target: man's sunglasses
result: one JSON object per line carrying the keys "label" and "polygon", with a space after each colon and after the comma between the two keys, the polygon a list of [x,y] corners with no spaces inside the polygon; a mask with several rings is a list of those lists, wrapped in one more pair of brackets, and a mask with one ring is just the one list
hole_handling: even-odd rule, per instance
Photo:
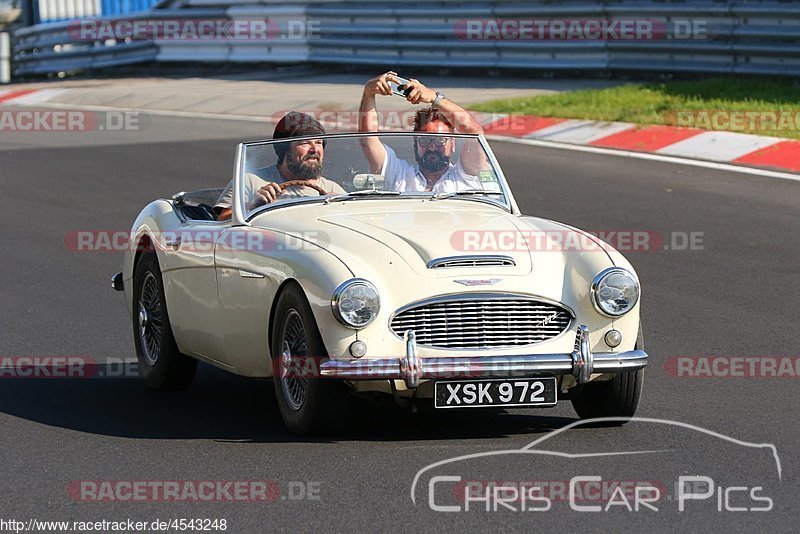
{"label": "man's sunglasses", "polygon": [[444,137],[422,136],[416,136],[415,139],[418,145],[422,147],[428,147],[432,144],[438,147],[442,147],[446,145],[449,141],[453,139],[452,137]]}

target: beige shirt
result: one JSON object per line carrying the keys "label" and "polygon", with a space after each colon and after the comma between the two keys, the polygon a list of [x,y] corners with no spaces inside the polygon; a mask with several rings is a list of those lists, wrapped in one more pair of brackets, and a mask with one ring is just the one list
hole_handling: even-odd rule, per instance
{"label": "beige shirt", "polygon": [[[244,197],[246,201],[246,210],[251,211],[262,204],[261,200],[256,196],[256,192],[269,182],[282,183],[286,181],[280,173],[277,166],[272,166],[256,170],[256,173],[246,173],[242,183],[244,190]],[[216,209],[230,209],[232,205],[234,180],[231,180],[223,191],[214,207]],[[281,198],[292,198],[310,196],[320,196],[317,190],[307,187],[291,187],[286,189]],[[342,194],[346,191],[337,183],[324,177],[319,177],[316,182],[330,194]]]}

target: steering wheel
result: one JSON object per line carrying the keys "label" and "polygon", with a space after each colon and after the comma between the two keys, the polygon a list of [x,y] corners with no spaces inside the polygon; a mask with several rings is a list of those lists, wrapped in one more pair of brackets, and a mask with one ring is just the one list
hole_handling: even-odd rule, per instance
{"label": "steering wheel", "polygon": [[309,180],[291,180],[278,184],[278,185],[283,193],[287,188],[292,187],[306,187],[311,188],[315,190],[321,195],[327,195],[328,193],[319,185]]}

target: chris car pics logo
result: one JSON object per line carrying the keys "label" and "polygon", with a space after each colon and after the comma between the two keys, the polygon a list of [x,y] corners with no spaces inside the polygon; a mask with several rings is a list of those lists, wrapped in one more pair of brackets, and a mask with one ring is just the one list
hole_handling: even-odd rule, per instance
{"label": "chris car pics logo", "polygon": [[[781,491],[782,469],[776,446],[769,443],[750,443],[687,423],[660,419],[615,417],[576,421],[551,432],[519,449],[480,452],[434,462],[419,470],[413,480],[410,494],[412,503],[438,513],[497,513],[566,511],[572,513],[600,513],[620,511],[631,513],[682,513],[696,511],[764,513],[776,508],[776,495]],[[605,450],[593,443],[590,452],[575,452],[586,443],[571,437],[570,430],[581,426],[625,422],[627,443],[641,442],[644,446],[625,450]]]}

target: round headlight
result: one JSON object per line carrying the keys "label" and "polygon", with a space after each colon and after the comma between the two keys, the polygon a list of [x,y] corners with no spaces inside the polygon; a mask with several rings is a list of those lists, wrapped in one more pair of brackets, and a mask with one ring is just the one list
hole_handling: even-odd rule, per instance
{"label": "round headlight", "polygon": [[377,316],[380,306],[380,302],[378,292],[374,285],[363,279],[352,279],[340,285],[334,293],[331,304],[334,315],[341,323],[349,327],[360,329],[366,327]]}
{"label": "round headlight", "polygon": [[623,315],[632,309],[638,301],[639,295],[639,284],[634,275],[624,269],[614,267],[603,271],[595,277],[592,286],[592,299],[596,309],[602,314],[614,317]]}

